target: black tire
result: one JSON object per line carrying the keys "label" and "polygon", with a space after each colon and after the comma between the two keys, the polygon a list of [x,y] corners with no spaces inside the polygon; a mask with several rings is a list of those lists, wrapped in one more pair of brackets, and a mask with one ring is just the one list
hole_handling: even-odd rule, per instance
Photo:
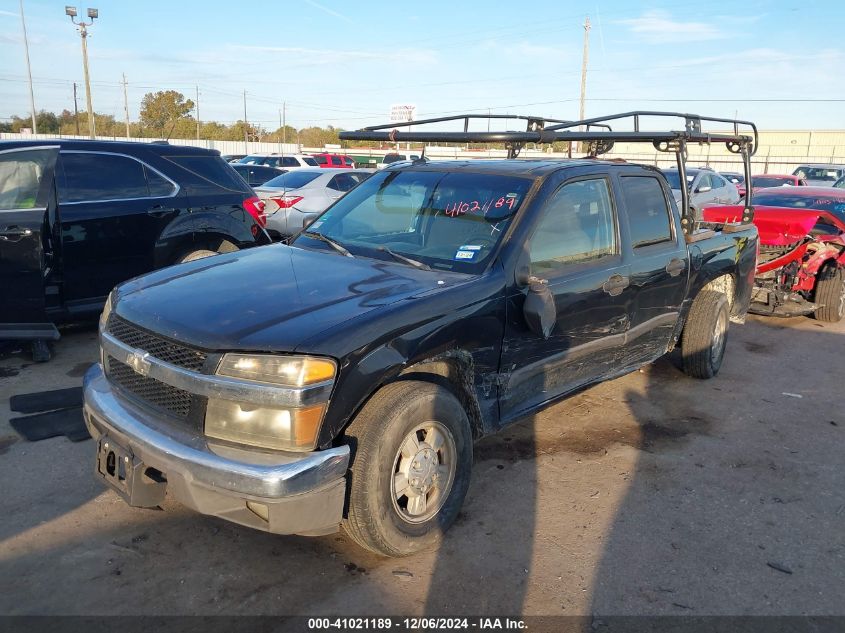
{"label": "black tire", "polygon": [[184,263],[193,261],[204,258],[213,256],[219,254],[215,251],[204,249],[200,249],[188,252],[183,255],[177,259],[177,263]]}
{"label": "black tire", "polygon": [[[348,509],[342,528],[361,546],[380,555],[395,557],[406,556],[435,546],[457,517],[469,486],[472,464],[472,436],[467,415],[457,398],[446,388],[431,383],[409,380],[392,383],[379,390],[361,410],[346,431],[346,439],[352,449]],[[403,517],[400,501],[395,501],[394,479],[397,475],[397,460],[403,459],[399,449],[417,427],[435,421],[451,434],[454,473],[449,475],[450,483],[446,491],[433,491],[439,502],[429,510],[437,512],[422,522],[410,522]]]}
{"label": "black tire", "polygon": [[815,291],[815,303],[822,305],[814,313],[815,318],[820,321],[833,323],[841,321],[845,315],[845,269],[834,264],[824,267],[820,272]]}
{"label": "black tire", "polygon": [[712,290],[702,290],[693,302],[684,329],[681,341],[681,350],[684,373],[695,378],[708,379],[714,377],[720,369],[724,355],[727,339],[729,319],[729,305],[727,297],[724,293]]}

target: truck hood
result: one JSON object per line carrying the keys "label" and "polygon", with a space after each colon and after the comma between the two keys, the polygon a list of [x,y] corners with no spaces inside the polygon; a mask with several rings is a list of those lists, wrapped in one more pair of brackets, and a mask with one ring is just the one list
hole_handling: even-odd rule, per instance
{"label": "truck hood", "polygon": [[208,258],[168,268],[134,279],[119,286],[113,301],[114,312],[132,323],[167,337],[209,350],[295,351],[299,344],[339,324],[396,302],[434,293],[466,281],[466,274],[419,270],[402,264],[359,257],[354,258],[282,245],[272,245]]}
{"label": "truck hood", "polygon": [[[828,212],[810,209],[802,209],[762,206],[754,206],[754,223],[757,227],[760,238],[760,243],[769,246],[783,246],[791,244],[806,237],[815,226],[820,222],[831,225],[831,234],[845,231],[845,224],[838,218]],[[719,223],[737,221],[742,215],[744,209],[741,205],[706,207],[703,212],[705,221]]]}

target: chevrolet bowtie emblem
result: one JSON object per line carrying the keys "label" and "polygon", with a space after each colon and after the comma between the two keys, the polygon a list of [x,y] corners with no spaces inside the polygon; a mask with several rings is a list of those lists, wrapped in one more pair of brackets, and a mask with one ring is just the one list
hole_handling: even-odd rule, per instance
{"label": "chevrolet bowtie emblem", "polygon": [[148,375],[151,364],[148,359],[149,353],[138,350],[127,353],[126,364],[130,366],[135,372],[144,376]]}

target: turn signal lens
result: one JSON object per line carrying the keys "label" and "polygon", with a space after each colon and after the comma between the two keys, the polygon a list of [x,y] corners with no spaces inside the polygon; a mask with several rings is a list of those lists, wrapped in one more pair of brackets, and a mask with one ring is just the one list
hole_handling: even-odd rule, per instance
{"label": "turn signal lens", "polygon": [[232,377],[262,383],[294,387],[301,387],[331,380],[335,377],[336,365],[333,360],[300,356],[247,355],[240,354],[225,354],[217,370],[217,375]]}

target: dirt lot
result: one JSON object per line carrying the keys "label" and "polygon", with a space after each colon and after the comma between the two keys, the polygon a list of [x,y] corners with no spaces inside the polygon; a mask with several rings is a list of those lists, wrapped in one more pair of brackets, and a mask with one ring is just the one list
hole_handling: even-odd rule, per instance
{"label": "dirt lot", "polygon": [[94,330],[67,331],[50,364],[33,366],[23,354],[0,359],[0,517],[0,613],[9,614],[545,614],[845,614],[845,398],[843,394],[845,323],[833,326],[803,319],[751,321],[732,328],[724,371],[713,381],[688,380],[667,359],[620,379],[593,388],[477,445],[473,481],[462,516],[439,550],[397,562],[363,553],[341,534],[319,538],[279,537],[198,515],[169,502],[162,511],[131,509],[93,478],[93,442],[72,443],[63,437],[30,444],[18,439],[9,426],[9,398],[14,394],[78,385],[85,367],[97,358]]}

